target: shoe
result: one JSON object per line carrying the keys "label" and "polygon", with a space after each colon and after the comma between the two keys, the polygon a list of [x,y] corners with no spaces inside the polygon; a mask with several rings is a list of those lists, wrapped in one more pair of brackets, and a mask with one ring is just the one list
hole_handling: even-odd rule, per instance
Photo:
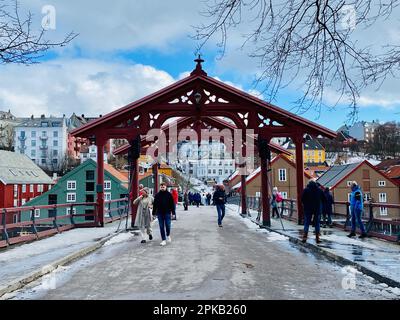
{"label": "shoe", "polygon": [[171,243],[172,239],[171,240],[171,236],[168,236],[167,238],[167,242],[170,243]]}
{"label": "shoe", "polygon": [[152,240],[153,238],[152,234],[149,234],[149,240]]}
{"label": "shoe", "polygon": [[166,242],[164,239],[160,244],[160,246],[166,246]]}
{"label": "shoe", "polygon": [[320,239],[320,234],[316,234],[316,242],[317,244],[322,242]]}
{"label": "shoe", "polygon": [[302,241],[302,243],[306,243],[307,239],[307,234],[303,234]]}
{"label": "shoe", "polygon": [[142,244],[146,243],[146,240],[142,240],[141,242]]}
{"label": "shoe", "polygon": [[220,225],[218,226],[221,228],[224,226]]}
{"label": "shoe", "polygon": [[352,237],[355,237],[357,235],[353,232],[352,232],[348,235],[346,236],[350,238]]}
{"label": "shoe", "polygon": [[367,234],[365,233],[361,234],[359,237],[360,239],[368,237],[367,236]]}

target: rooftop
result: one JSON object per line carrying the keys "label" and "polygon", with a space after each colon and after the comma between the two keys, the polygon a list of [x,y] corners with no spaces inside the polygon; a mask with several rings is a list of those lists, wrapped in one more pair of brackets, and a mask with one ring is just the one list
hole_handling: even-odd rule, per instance
{"label": "rooftop", "polygon": [[322,186],[331,188],[332,187],[333,187],[338,183],[347,175],[351,173],[354,169],[360,165],[360,163],[354,163],[350,164],[333,166],[327,171],[317,180]]}
{"label": "rooftop", "polygon": [[0,181],[6,184],[53,184],[53,180],[40,168],[30,159],[25,155],[13,152],[5,151],[0,150]]}

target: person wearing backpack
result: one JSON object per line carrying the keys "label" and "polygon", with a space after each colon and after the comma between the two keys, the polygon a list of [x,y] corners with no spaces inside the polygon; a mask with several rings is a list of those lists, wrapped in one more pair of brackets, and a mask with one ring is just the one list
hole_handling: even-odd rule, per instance
{"label": "person wearing backpack", "polygon": [[276,187],[273,188],[271,203],[272,213],[272,218],[274,218],[276,214],[276,218],[279,218],[278,205],[279,202],[282,202],[282,197],[280,193],[278,192],[278,188]]}

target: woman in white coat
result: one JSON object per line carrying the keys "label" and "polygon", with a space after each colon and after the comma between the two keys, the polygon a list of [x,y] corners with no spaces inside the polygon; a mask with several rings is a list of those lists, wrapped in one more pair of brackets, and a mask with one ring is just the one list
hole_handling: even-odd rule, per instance
{"label": "woman in white coat", "polygon": [[137,208],[137,212],[135,221],[135,225],[140,229],[142,239],[141,243],[146,243],[145,234],[145,230],[149,236],[149,240],[153,240],[152,233],[151,223],[153,219],[151,210],[153,206],[154,199],[149,193],[149,188],[144,188],[141,190],[142,194],[138,198],[134,200],[134,205],[138,204]]}

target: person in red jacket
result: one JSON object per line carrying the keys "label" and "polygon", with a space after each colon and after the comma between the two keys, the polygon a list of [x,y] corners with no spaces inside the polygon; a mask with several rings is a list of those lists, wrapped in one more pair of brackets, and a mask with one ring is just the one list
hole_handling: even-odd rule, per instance
{"label": "person in red jacket", "polygon": [[174,202],[174,209],[172,215],[172,219],[175,220],[176,220],[176,208],[178,201],[178,190],[177,192],[176,188],[172,188],[171,192]]}

